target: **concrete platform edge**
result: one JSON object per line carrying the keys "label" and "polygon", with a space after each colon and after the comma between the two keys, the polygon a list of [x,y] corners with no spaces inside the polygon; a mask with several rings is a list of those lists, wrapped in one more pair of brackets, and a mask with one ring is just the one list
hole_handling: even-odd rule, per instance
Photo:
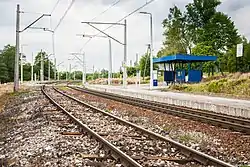
{"label": "concrete platform edge", "polygon": [[86,88],[100,91],[105,92],[107,92],[121,95],[134,97],[143,99],[148,100],[162,102],[169,104],[172,104],[180,106],[190,107],[190,108],[206,110],[214,112],[219,113],[225,114],[233,116],[246,118],[250,118],[250,109],[237,107],[236,106],[222,105],[203,102],[197,101],[199,100],[195,100],[189,99],[191,100],[186,100],[176,99],[168,97],[165,97],[161,95],[153,95],[142,92],[137,92],[126,89],[108,88],[101,87],[92,85],[87,85]]}

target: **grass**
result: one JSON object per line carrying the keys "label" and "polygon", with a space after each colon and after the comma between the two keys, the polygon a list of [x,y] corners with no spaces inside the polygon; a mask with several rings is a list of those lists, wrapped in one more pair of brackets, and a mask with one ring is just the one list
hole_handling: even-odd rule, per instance
{"label": "grass", "polygon": [[200,146],[201,148],[203,145],[206,146],[209,144],[207,143],[208,139],[207,136],[205,134],[198,132],[186,132],[184,133],[179,134],[175,137],[182,143],[187,143],[185,144],[196,143],[197,145],[197,142]]}
{"label": "grass", "polygon": [[189,143],[189,142],[194,140],[193,136],[189,133],[185,134],[184,134],[180,136],[179,137],[179,141],[183,143]]}
{"label": "grass", "polygon": [[170,132],[176,129],[175,127],[171,126],[164,126],[162,129],[167,132]]}
{"label": "grass", "polygon": [[2,112],[4,108],[6,103],[12,98],[19,96],[26,93],[27,93],[31,92],[27,90],[21,90],[17,92],[12,92],[2,93],[0,97],[1,101],[0,99],[0,112]]}
{"label": "grass", "polygon": [[71,84],[74,84],[72,85],[82,86],[82,82],[75,82]]}
{"label": "grass", "polygon": [[8,93],[9,96],[12,97],[21,96],[19,95],[25,94],[31,92],[28,90],[20,90],[22,91]]}
{"label": "grass", "polygon": [[60,90],[65,91],[70,89],[70,88],[63,86],[64,87],[59,87]]}
{"label": "grass", "polygon": [[107,109],[106,108],[105,112],[110,113],[111,113],[111,110]]}
{"label": "grass", "polygon": [[10,98],[10,96],[7,92],[6,94],[2,94],[0,97],[1,101],[0,99],[0,112],[2,112],[4,108],[6,103],[7,103]]}
{"label": "grass", "polygon": [[236,96],[241,97],[245,97],[250,98],[250,74],[241,74],[238,73],[234,74],[228,74],[228,75],[224,77],[220,76],[216,76],[208,78],[204,81],[198,84],[189,84],[173,85],[168,88],[163,90],[167,91],[172,90],[184,92],[199,93],[207,93],[222,94]]}

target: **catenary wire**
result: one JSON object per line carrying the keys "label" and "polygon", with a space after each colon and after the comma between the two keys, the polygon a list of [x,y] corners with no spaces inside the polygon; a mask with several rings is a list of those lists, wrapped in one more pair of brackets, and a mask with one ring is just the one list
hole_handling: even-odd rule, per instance
{"label": "catenary wire", "polygon": [[[122,18],[116,22],[114,23],[118,23],[124,20],[128,17],[140,10],[151,3],[155,1],[156,0],[151,0],[145,3],[145,4],[138,8],[133,11]],[[100,32],[96,34],[92,37],[93,38],[88,39],[84,45],[83,44],[83,48],[81,48],[80,52],[82,52],[85,46],[94,38],[100,34],[102,33]],[[113,24],[109,26],[103,30],[101,31],[105,31],[109,29],[114,26]]]}
{"label": "catenary wire", "polygon": [[121,0],[115,0],[109,7],[102,12],[100,13],[96,16],[89,21],[93,21],[94,20],[108,11],[113,7],[118,4]]}
{"label": "catenary wire", "polygon": [[52,14],[55,10],[57,6],[61,0],[57,0],[57,1],[52,10],[50,13],[52,16]]}
{"label": "catenary wire", "polygon": [[71,8],[73,5],[75,1],[76,0],[72,0],[70,4],[66,10],[63,15],[60,19],[58,23],[54,29],[54,33],[55,32],[62,22]]}

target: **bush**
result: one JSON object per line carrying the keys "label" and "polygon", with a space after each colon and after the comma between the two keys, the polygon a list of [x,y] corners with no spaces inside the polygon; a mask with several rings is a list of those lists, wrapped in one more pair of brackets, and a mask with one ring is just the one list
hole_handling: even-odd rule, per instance
{"label": "bush", "polygon": [[224,78],[217,80],[213,80],[208,82],[204,82],[197,84],[190,84],[174,85],[170,86],[169,90],[175,90],[185,92],[192,92],[205,93],[207,92],[212,93],[216,93],[234,95],[248,97],[250,97],[250,78],[250,74],[243,74],[239,75],[239,73],[235,73],[237,74],[231,74],[226,77],[228,78]]}

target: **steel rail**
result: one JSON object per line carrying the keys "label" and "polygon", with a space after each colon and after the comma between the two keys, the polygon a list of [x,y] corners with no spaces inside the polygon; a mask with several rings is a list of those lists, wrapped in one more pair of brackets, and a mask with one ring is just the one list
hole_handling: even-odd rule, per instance
{"label": "steel rail", "polygon": [[[64,108],[59,104],[50,96],[45,92],[45,86],[42,86],[41,90],[43,93],[51,102],[52,103],[65,113],[65,114],[69,116],[71,120],[75,122],[77,124],[88,133],[100,142],[104,144],[104,146],[110,150],[113,158],[120,160],[122,163],[123,161],[125,165],[129,167],[142,167],[141,165],[137,163],[137,162],[120,150],[106,140],[102,137],[89,128],[88,126],[84,124],[79,120],[71,114]],[[118,158],[119,157],[121,158]]]}
{"label": "steel rail", "polygon": [[[138,98],[126,96],[116,94],[112,93],[105,92],[106,95],[113,96],[121,98],[132,99],[136,101],[145,103],[146,101],[147,103],[149,102],[150,104],[159,106],[163,107],[167,107],[171,109],[185,110],[185,112],[190,112],[194,113],[194,112],[198,115],[203,115],[216,118],[219,118],[223,120],[227,120],[231,122],[237,123],[245,125],[250,125],[250,120],[246,119],[238,118],[233,116],[222,114],[210,112],[202,110],[194,109],[180,106],[167,104],[168,103],[162,103],[154,101],[146,100]],[[105,94],[99,91],[87,89],[83,89],[83,90],[87,90],[93,92],[99,93],[101,94]],[[82,88],[77,87],[77,88],[82,89]],[[76,87],[72,87],[70,88],[74,88]]]}
{"label": "steel rail", "polygon": [[126,125],[128,125],[152,137],[169,143],[174,147],[180,150],[180,152],[184,155],[188,157],[190,157],[194,160],[202,164],[207,165],[212,165],[220,167],[233,167],[233,165],[227,163],[208,155],[204,153],[198,151],[186,146],[167,137],[162,136],[159,134],[152,132],[137,125],[122,119],[118,117],[104,111],[98,108],[80,100],[57,89],[55,87],[54,90],[63,95],[91,109],[97,112],[99,112],[107,116],[111,117],[120,122]]}
{"label": "steel rail", "polygon": [[195,120],[206,123],[209,123],[213,125],[219,126],[224,128],[241,132],[248,134],[250,134],[250,121],[246,119],[243,119],[226,115],[225,115],[199,110],[173,105],[172,106],[168,104],[164,103],[155,102],[132,97],[124,96],[111,93],[97,91],[95,90],[85,89],[77,87],[67,86],[73,89],[94,95],[99,96],[117,101],[124,103],[126,103],[137,106],[143,107],[148,109],[166,113],[177,116],[179,116],[190,119]]}

